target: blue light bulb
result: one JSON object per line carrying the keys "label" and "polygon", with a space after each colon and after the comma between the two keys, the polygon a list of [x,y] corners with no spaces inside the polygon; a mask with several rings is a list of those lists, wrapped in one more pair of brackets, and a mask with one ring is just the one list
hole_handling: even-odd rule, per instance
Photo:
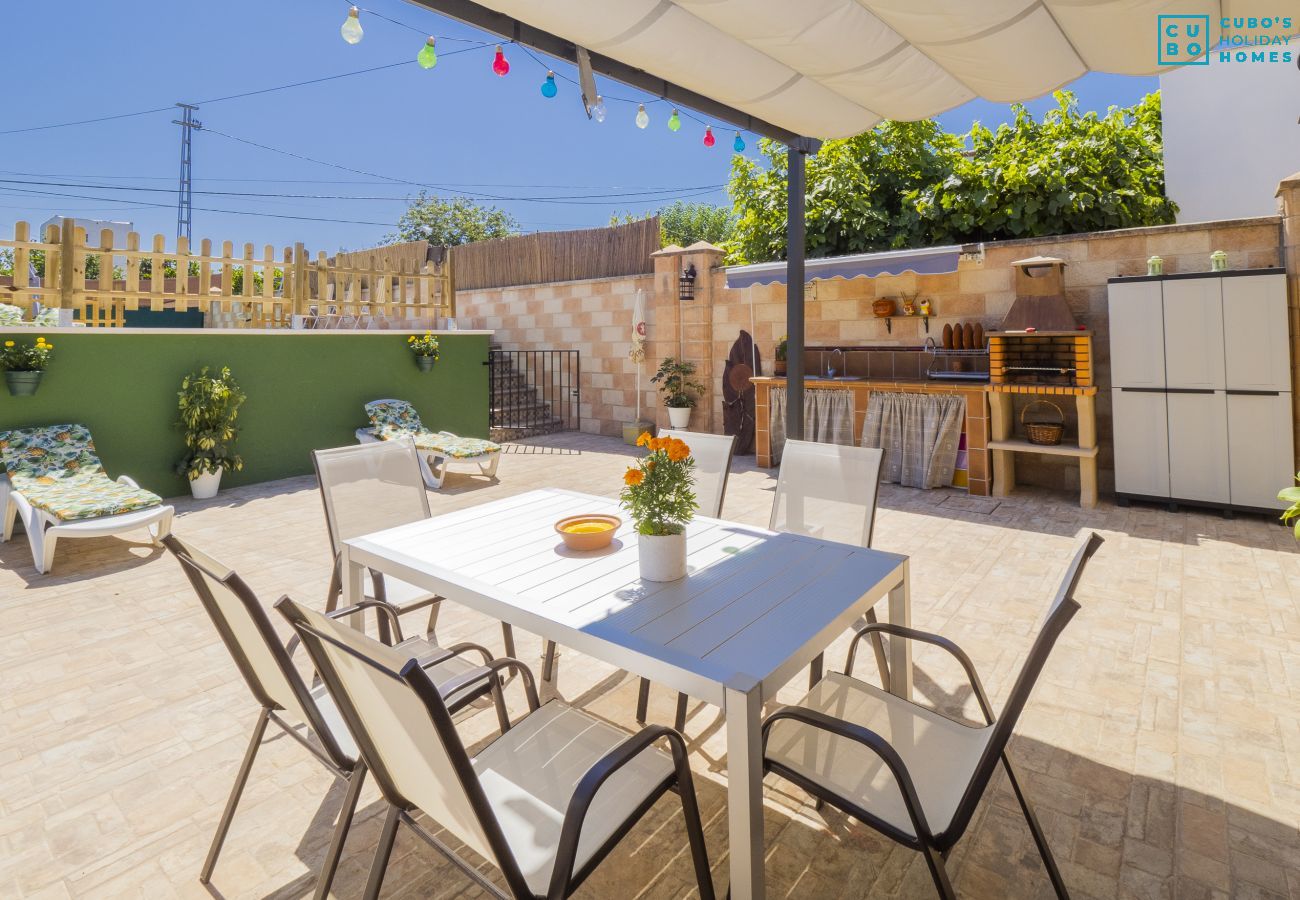
{"label": "blue light bulb", "polygon": [[742,154],[746,147],[746,145],[740,133],[736,131],[733,147],[734,152]]}
{"label": "blue light bulb", "polygon": [[558,90],[555,78],[555,73],[552,71],[548,71],[546,78],[541,86],[540,90],[543,96],[549,99],[557,96]]}

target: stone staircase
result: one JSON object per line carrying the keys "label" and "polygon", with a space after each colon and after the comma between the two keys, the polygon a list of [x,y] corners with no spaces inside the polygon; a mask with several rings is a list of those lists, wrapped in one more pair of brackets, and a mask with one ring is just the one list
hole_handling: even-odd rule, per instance
{"label": "stone staircase", "polygon": [[553,410],[551,403],[545,400],[539,387],[531,382],[527,372],[522,372],[516,367],[514,354],[493,345],[489,356],[490,399],[490,439],[499,442],[553,433],[566,430],[565,420]]}

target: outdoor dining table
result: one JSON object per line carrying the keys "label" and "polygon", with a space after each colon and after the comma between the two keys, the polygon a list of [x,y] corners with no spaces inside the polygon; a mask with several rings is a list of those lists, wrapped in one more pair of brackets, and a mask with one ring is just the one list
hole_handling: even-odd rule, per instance
{"label": "outdoor dining table", "polygon": [[[564,516],[588,513],[620,514],[615,500],[563,490],[543,488],[356,538],[343,543],[344,603],[360,599],[365,568],[381,572],[718,707],[725,712],[731,893],[736,899],[764,897],[761,707],[876,603],[887,597],[888,622],[909,626],[908,560],[905,556],[715,519],[695,518],[687,528],[689,575],[675,582],[659,583],[639,580],[636,530],[625,520],[609,549],[584,552],[568,551],[553,527]],[[909,698],[912,686],[909,641],[889,642],[890,690]]]}

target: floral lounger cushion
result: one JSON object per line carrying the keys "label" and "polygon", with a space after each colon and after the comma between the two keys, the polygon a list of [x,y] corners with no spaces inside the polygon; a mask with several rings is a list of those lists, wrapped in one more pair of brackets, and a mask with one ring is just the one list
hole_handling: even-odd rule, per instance
{"label": "floral lounger cushion", "polygon": [[32,506],[65,521],[100,517],[125,513],[160,505],[162,501],[157,494],[110,479],[97,456],[88,428],[80,425],[61,425],[0,431],[0,460],[15,490],[21,493]]}
{"label": "floral lounger cushion", "polygon": [[372,433],[382,440],[403,436],[410,436],[419,450],[455,459],[467,459],[500,452],[501,446],[488,440],[460,437],[448,432],[433,432],[425,428],[411,405],[404,401],[373,401],[365,405],[372,427]]}

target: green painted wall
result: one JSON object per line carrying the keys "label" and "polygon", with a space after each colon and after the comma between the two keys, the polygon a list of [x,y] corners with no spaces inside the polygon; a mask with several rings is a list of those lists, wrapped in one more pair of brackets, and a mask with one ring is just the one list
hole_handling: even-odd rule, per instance
{"label": "green painted wall", "polygon": [[[228,366],[248,396],[238,417],[242,430],[237,447],[244,460],[244,470],[223,477],[223,487],[258,482],[311,472],[310,450],[355,443],[354,429],[367,424],[363,403],[387,396],[412,401],[426,426],[468,436],[488,436],[488,333],[441,334],[441,357],[431,373],[421,373],[406,347],[406,332],[321,333],[317,332],[264,332],[245,334],[196,330],[180,334],[106,330],[52,330],[41,332],[55,347],[55,356],[34,397],[13,397],[0,387],[0,429],[81,422],[90,428],[109,475],[130,474],[145,487],[167,497],[188,493],[187,483],[172,470],[184,449],[177,421],[176,396],[183,375],[202,366]],[[34,331],[0,332],[0,339],[33,339]]]}

